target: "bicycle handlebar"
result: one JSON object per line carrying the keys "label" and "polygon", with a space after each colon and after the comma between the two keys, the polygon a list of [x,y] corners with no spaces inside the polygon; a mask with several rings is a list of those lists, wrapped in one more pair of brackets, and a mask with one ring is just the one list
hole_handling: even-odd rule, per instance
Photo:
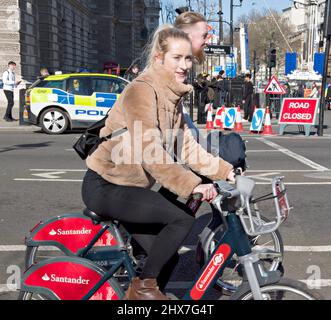
{"label": "bicycle handlebar", "polygon": [[225,181],[218,181],[214,183],[214,185],[218,193],[224,198],[231,199],[231,198],[235,198],[240,196],[240,191]]}

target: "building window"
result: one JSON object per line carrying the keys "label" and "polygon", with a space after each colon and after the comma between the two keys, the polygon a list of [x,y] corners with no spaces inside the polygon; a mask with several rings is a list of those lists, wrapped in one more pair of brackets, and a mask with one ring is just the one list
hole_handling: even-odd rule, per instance
{"label": "building window", "polygon": [[32,6],[31,2],[27,1],[26,6],[26,10],[28,14],[32,15]]}

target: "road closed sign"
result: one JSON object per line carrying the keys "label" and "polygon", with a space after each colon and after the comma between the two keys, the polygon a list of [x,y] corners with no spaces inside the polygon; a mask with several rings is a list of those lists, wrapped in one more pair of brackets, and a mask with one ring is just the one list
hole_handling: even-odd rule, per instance
{"label": "road closed sign", "polygon": [[287,124],[310,125],[314,125],[316,116],[318,109],[319,103],[319,99],[313,98],[315,99],[295,98],[287,98],[283,100],[282,108],[280,113],[279,124]]}

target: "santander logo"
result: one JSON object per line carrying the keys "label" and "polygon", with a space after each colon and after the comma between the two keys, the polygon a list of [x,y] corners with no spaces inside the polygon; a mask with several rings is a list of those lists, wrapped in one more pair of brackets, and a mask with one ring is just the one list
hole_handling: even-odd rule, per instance
{"label": "santander logo", "polygon": [[51,276],[47,276],[49,275],[46,273],[45,274],[41,279],[46,282],[65,283],[72,284],[85,285],[89,285],[87,284],[91,281],[88,279],[83,279],[81,275],[79,278],[68,277],[64,276],[58,276],[55,274],[51,274]]}
{"label": "santander logo", "polygon": [[220,254],[216,255],[215,256],[213,259],[213,264],[216,266],[222,265],[224,261],[224,256],[221,252]]}
{"label": "santander logo", "polygon": [[85,229],[85,227],[81,228],[83,229],[72,230],[74,229],[65,230],[61,229],[54,230],[53,228],[49,233],[49,235],[54,236],[58,235],[62,236],[79,235],[88,235],[92,233],[92,230],[90,229]]}

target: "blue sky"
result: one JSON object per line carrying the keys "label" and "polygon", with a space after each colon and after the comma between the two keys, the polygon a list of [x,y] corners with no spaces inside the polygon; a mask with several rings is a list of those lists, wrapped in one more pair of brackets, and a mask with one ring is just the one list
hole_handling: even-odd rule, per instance
{"label": "blue sky", "polygon": [[[266,2],[268,6],[272,9],[279,11],[285,8],[290,7],[293,3],[293,1],[287,0],[243,0],[243,7],[234,7],[234,17],[236,18],[241,15],[249,13],[251,10],[255,9],[259,10],[260,9],[266,8],[265,3]],[[230,11],[230,0],[223,0],[223,5],[224,19],[229,21]],[[187,0],[174,0],[173,2],[178,6],[183,6],[187,5]],[[239,4],[239,0],[234,0],[234,4]],[[194,4],[194,0],[190,1]],[[209,0],[207,0],[208,5]]]}

